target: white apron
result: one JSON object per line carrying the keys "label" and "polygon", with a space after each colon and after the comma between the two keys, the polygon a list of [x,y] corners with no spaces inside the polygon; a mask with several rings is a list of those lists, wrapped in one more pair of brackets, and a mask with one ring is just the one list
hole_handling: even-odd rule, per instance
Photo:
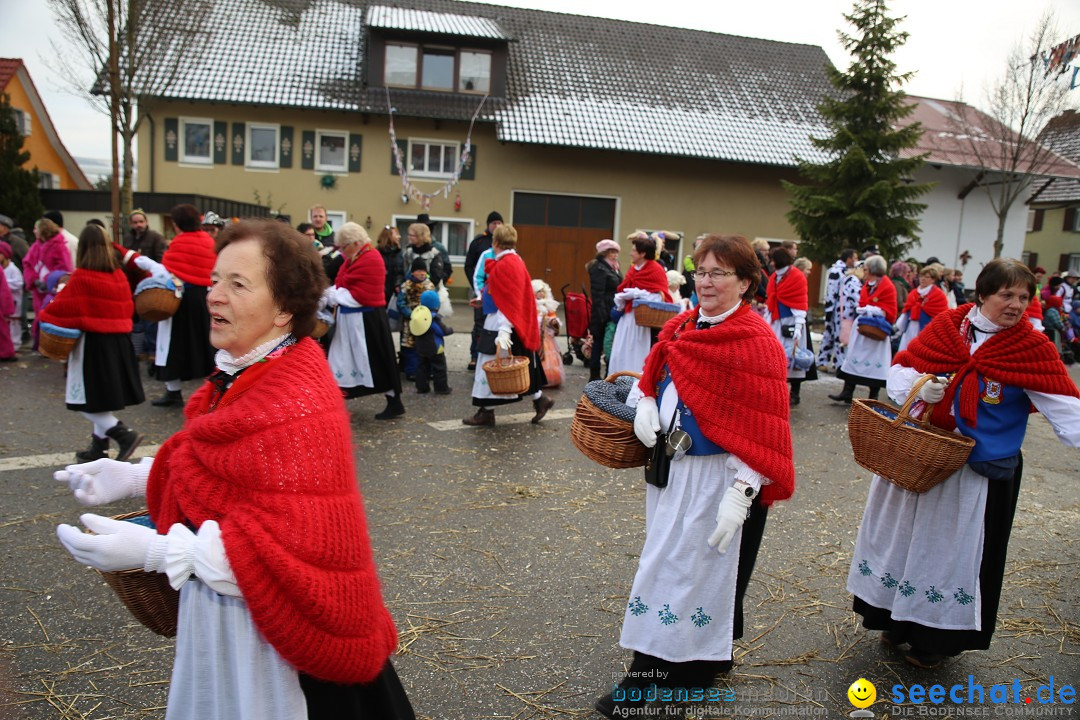
{"label": "white apron", "polygon": [[892,360],[891,344],[889,339],[881,340],[875,340],[858,333],[857,328],[853,326],[848,350],[841,369],[847,374],[875,380],[885,380]]}
{"label": "white apron", "polygon": [[[474,375],[474,382],[471,393],[472,398],[479,400],[491,399],[496,400],[516,400],[520,397],[515,394],[493,394],[488,384],[487,376],[483,369],[484,363],[495,359],[493,355],[478,353]],[[483,329],[491,331],[496,331],[500,330],[499,313],[486,314]]]}
{"label": "white apron", "polygon": [[85,353],[85,333],[80,335],[67,359],[67,367],[65,401],[67,404],[86,405],[86,392],[83,368]]}
{"label": "white apron", "polygon": [[168,364],[168,359],[171,343],[171,329],[174,318],[170,317],[158,322],[158,331],[156,341],[154,365],[160,367],[164,367]]}
{"label": "white apron", "polygon": [[366,340],[366,332],[362,312],[342,313],[339,308],[334,336],[328,354],[328,362],[339,387],[348,388],[359,386],[373,388],[374,384]]}

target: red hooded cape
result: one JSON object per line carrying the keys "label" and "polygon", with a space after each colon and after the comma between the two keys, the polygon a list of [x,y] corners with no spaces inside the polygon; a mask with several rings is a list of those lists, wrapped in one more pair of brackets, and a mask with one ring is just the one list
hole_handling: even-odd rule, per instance
{"label": "red hooded cape", "polygon": [[933,284],[924,299],[916,289],[909,292],[901,313],[908,313],[911,321],[915,322],[921,320],[921,314],[925,312],[931,319],[948,310],[948,302],[944,292],[940,287]]}
{"label": "red hooded cape", "polygon": [[[656,260],[646,260],[640,271],[632,266],[627,272],[623,280],[617,287],[617,292],[621,292],[629,288],[639,288],[651,292],[662,293],[664,302],[673,302],[670,294],[666,272],[663,267]],[[627,307],[628,311],[632,309]]]}
{"label": "red hooded cape", "polygon": [[76,329],[86,332],[106,334],[123,334],[132,332],[134,307],[130,286],[122,270],[107,272],[76,269],[62,291],[56,294],[54,300],[41,311],[40,320],[65,328]]}
{"label": "red hooded cape", "polygon": [[528,350],[535,352],[540,350],[540,338],[535,295],[533,291],[531,278],[523,261],[516,252],[508,252],[495,259],[488,259],[485,264],[485,270],[487,274],[485,289],[491,296],[497,308],[508,318],[521,341]]}
{"label": "red hooded cape", "polygon": [[279,358],[257,363],[242,373],[213,410],[214,384],[207,381],[187,402],[184,427],[165,442],[152,465],[147,490],[148,507],[159,533],[166,534],[173,523],[188,522],[196,528],[211,518],[219,523],[226,554],[256,626],[269,643],[294,667],[316,678],[342,684],[371,682],[381,671],[397,643],[397,633],[382,600],[354,466],[348,413],[320,346],[307,337],[287,349]]}
{"label": "red hooded cape", "polygon": [[199,231],[180,233],[172,239],[162,258],[162,264],[184,282],[203,287],[209,287],[211,282],[210,276],[216,261],[215,244],[214,239],[204,231]]}
{"label": "red hooded cape", "polygon": [[883,311],[889,323],[895,323],[897,318],[897,293],[894,285],[890,280],[882,278],[877,281],[873,289],[873,293],[871,296],[868,282],[864,283],[860,293],[859,306],[876,306]]}
{"label": "red hooded cape", "polygon": [[782,303],[790,309],[796,309],[806,311],[809,307],[807,278],[804,273],[796,268],[791,267],[778,284],[776,272],[769,277],[767,287],[767,306],[774,321],[780,318],[778,303]]}
{"label": "red hooded cape", "polygon": [[386,269],[382,255],[368,243],[352,260],[346,260],[336,275],[335,286],[346,288],[357,302],[363,307],[386,307],[385,289]]}
{"label": "red hooded cape", "polygon": [[941,375],[955,373],[943,400],[935,406],[931,418],[934,425],[950,430],[955,428],[955,420],[950,414],[956,392],[960,391],[959,415],[972,427],[976,427],[979,392],[978,376],[1033,391],[1076,397],[1080,396],[1052,342],[1028,322],[1018,322],[1015,326],[999,331],[987,340],[972,355],[968,340],[961,335],[961,326],[973,304],[968,304],[938,315],[893,361],[921,372]]}
{"label": "red hooded cape", "polygon": [[655,397],[665,366],[670,372],[680,397],[695,416],[703,433],[712,441],[732,453],[772,482],[761,487],[761,500],[764,505],[789,498],[793,494],[795,480],[792,443],[789,420],[789,395],[787,385],[787,359],[774,333],[761,317],[744,305],[722,322],[708,329],[696,330],[697,308],[690,310],[669,321],[660,332],[658,340],[647,358],[639,385],[646,396]]}

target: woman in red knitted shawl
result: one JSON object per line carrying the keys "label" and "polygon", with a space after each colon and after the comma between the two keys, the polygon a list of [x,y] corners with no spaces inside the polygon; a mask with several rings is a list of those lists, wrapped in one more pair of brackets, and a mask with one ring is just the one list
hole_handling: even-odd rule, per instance
{"label": "woman in red knitted shawl", "polygon": [[789,404],[794,407],[800,403],[801,384],[807,377],[807,371],[796,369],[791,360],[796,348],[808,349],[808,333],[806,319],[809,306],[808,286],[806,276],[799,268],[794,267],[791,253],[786,247],[776,247],[769,253],[775,272],[769,278],[767,286],[767,305],[771,328],[780,342],[789,361],[787,376],[790,386]]}
{"label": "woman in red knitted shawl", "polygon": [[596,703],[596,709],[608,717],[624,717],[643,705],[651,683],[669,687],[710,688],[716,675],[732,668],[732,642],[743,635],[743,598],[763,535],[768,507],[775,501],[789,498],[795,487],[784,352],[769,326],[749,307],[760,277],[757,256],[742,236],[708,235],[694,253],[695,279],[700,306],[669,320],[648,357],[638,387],[634,433],[648,446],[655,446],[661,429],[684,450],[673,457],[666,487],[646,486],[646,537],[625,614],[620,644],[635,653],[627,677]]}
{"label": "woman in red knitted shawl", "polygon": [[90,445],[74,455],[81,463],[106,458],[111,439],[118,445],[117,460],[126,460],[142,440],[142,435],[124,425],[113,413],[128,406],[140,404],[145,400],[131,338],[133,303],[126,277],[117,264],[115,254],[101,229],[95,225],[87,225],[80,235],[77,250],[77,268],[62,291],[40,312],[40,322],[47,328],[54,326],[83,332],[67,360],[66,402],[68,409],[80,412],[93,426]]}
{"label": "woman in red knitted shawl", "polygon": [[394,625],[382,599],[355,474],[348,414],[321,348],[309,337],[326,280],[319,257],[309,240],[281,222],[252,220],[232,224],[218,235],[212,290],[207,295],[217,370],[186,404],[184,427],[164,443],[154,460],[137,465],[106,460],[68,467],[56,477],[71,484],[80,503],[95,505],[144,494],[156,529],[90,514],[81,517],[94,536],[64,524],[57,529],[60,540],[79,562],[104,570],[135,568],[164,573],[180,594],[176,650],[165,720],[188,718],[258,720],[414,718],[410,704],[389,660],[398,642]]}
{"label": "woman in red knitted shawl", "polygon": [[901,333],[899,350],[904,350],[915,338],[937,315],[949,309],[946,294],[937,284],[941,276],[941,266],[933,263],[923,268],[919,274],[919,287],[909,292],[897,323],[897,331]]}
{"label": "woman in red knitted shawl", "polygon": [[401,398],[401,384],[393,340],[386,311],[384,290],[387,272],[382,255],[377,251],[364,228],[356,223],[347,221],[336,233],[337,248],[345,259],[336,275],[335,287],[328,289],[325,296],[328,306],[337,306],[337,320],[328,355],[328,361],[334,377],[346,398],[382,393],[388,398],[386,408],[375,415],[375,419],[384,420],[402,416],[405,411]]}
{"label": "woman in red knitted shawl", "polygon": [[[193,205],[181,204],[171,210],[172,221],[178,234],[170,241],[161,261],[167,271],[183,282],[184,290],[179,308],[173,316],[159,323],[155,359],[155,378],[165,382],[166,393],[151,402],[155,407],[178,407],[183,405],[181,381],[206,378],[214,368],[214,351],[209,341],[210,320],[206,305],[206,297],[210,283],[210,273],[215,262],[214,241],[201,227],[201,215]],[[150,258],[138,261],[143,269],[149,269]]]}
{"label": "woman in red knitted shawl", "polygon": [[940,313],[896,359],[888,378],[888,394],[898,403],[906,399],[917,379],[927,374],[948,381],[927,383],[919,392],[919,409],[932,402],[931,422],[976,440],[967,464],[943,482],[922,494],[909,492],[880,477],[873,477],[846,584],[866,628],[883,631],[882,644],[895,648],[906,645],[905,660],[918,667],[933,667],[962,651],[988,648],[995,628],[1012,521],[1016,510],[1023,464],[1020,452],[1030,412],[1041,411],[1063,443],[1080,448],[1080,396],[1051,342],[1022,318],[1026,305],[1035,292],[1035,278],[1027,267],[1015,260],[996,259],[985,265],[976,282],[976,302]]}
{"label": "woman in red knitted shawl", "polygon": [[[833,401],[851,403],[856,385],[868,386],[870,399],[877,399],[881,388],[885,387],[885,380],[892,358],[891,337],[898,310],[895,285],[885,277],[887,270],[886,260],[879,255],[872,255],[863,262],[866,276],[860,295],[855,324],[844,361],[836,376],[844,381],[843,390],[838,394],[829,396]],[[882,339],[869,336],[858,328],[864,325],[878,332]]]}
{"label": "woman in red knitted shawl", "polygon": [[[495,230],[492,240],[493,259],[486,260],[484,282],[480,308],[485,317],[478,343],[478,352],[472,392],[472,403],[477,409],[473,415],[462,420],[463,424],[471,426],[495,426],[495,407],[519,401],[525,397],[532,398],[534,413],[531,423],[538,423],[554,404],[554,400],[543,394],[542,389],[547,381],[539,355],[541,340],[537,318],[537,306],[530,275],[516,248],[518,238],[516,228],[504,223]],[[500,350],[505,354],[529,358],[529,388],[521,395],[492,393],[483,365],[495,358]]]}
{"label": "woman in red knitted shawl", "polygon": [[608,367],[608,373],[627,371],[639,372],[656,336],[654,329],[637,325],[633,313],[633,300],[651,300],[673,303],[664,267],[656,261],[657,245],[656,239],[643,232],[638,232],[629,236],[631,265],[617,289],[615,297],[615,308],[622,313],[617,322]]}

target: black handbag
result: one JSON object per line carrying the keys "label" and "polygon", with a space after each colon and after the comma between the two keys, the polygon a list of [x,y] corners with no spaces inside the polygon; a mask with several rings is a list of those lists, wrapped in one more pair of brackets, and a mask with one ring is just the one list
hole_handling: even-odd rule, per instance
{"label": "black handbag", "polygon": [[667,432],[658,434],[656,443],[653,448],[644,470],[646,482],[658,488],[665,488],[668,484],[671,460],[674,452],[667,442],[668,436],[672,431],[678,412],[674,412]]}
{"label": "black handbag", "polygon": [[494,330],[481,329],[477,339],[477,351],[482,354],[489,355],[495,355],[497,351],[496,342],[495,342],[499,332]]}

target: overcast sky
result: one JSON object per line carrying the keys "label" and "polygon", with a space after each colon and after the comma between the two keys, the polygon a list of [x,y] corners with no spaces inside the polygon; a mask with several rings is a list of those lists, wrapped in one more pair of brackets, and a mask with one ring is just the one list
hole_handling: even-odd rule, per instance
{"label": "overcast sky", "polygon": [[[901,27],[911,35],[906,45],[894,56],[900,70],[917,73],[905,90],[911,94],[956,100],[962,87],[964,101],[981,106],[986,87],[1002,74],[1007,50],[1031,32],[1043,12],[1053,8],[1062,36],[1080,35],[1080,0],[891,0],[890,13],[907,17]],[[590,0],[501,0],[498,4],[580,14],[587,7],[585,14],[821,46],[836,66],[845,68],[850,60],[837,41],[837,29],[850,29],[841,16],[853,7],[852,0],[749,0],[721,2],[692,0]],[[56,72],[49,37],[60,37],[45,0],[0,0],[0,56],[23,58],[67,149],[77,157],[108,158],[109,143],[105,118],[85,102],[73,96]],[[236,42],[242,42],[243,29],[236,29]],[[1073,91],[1080,102],[1080,88]]]}

